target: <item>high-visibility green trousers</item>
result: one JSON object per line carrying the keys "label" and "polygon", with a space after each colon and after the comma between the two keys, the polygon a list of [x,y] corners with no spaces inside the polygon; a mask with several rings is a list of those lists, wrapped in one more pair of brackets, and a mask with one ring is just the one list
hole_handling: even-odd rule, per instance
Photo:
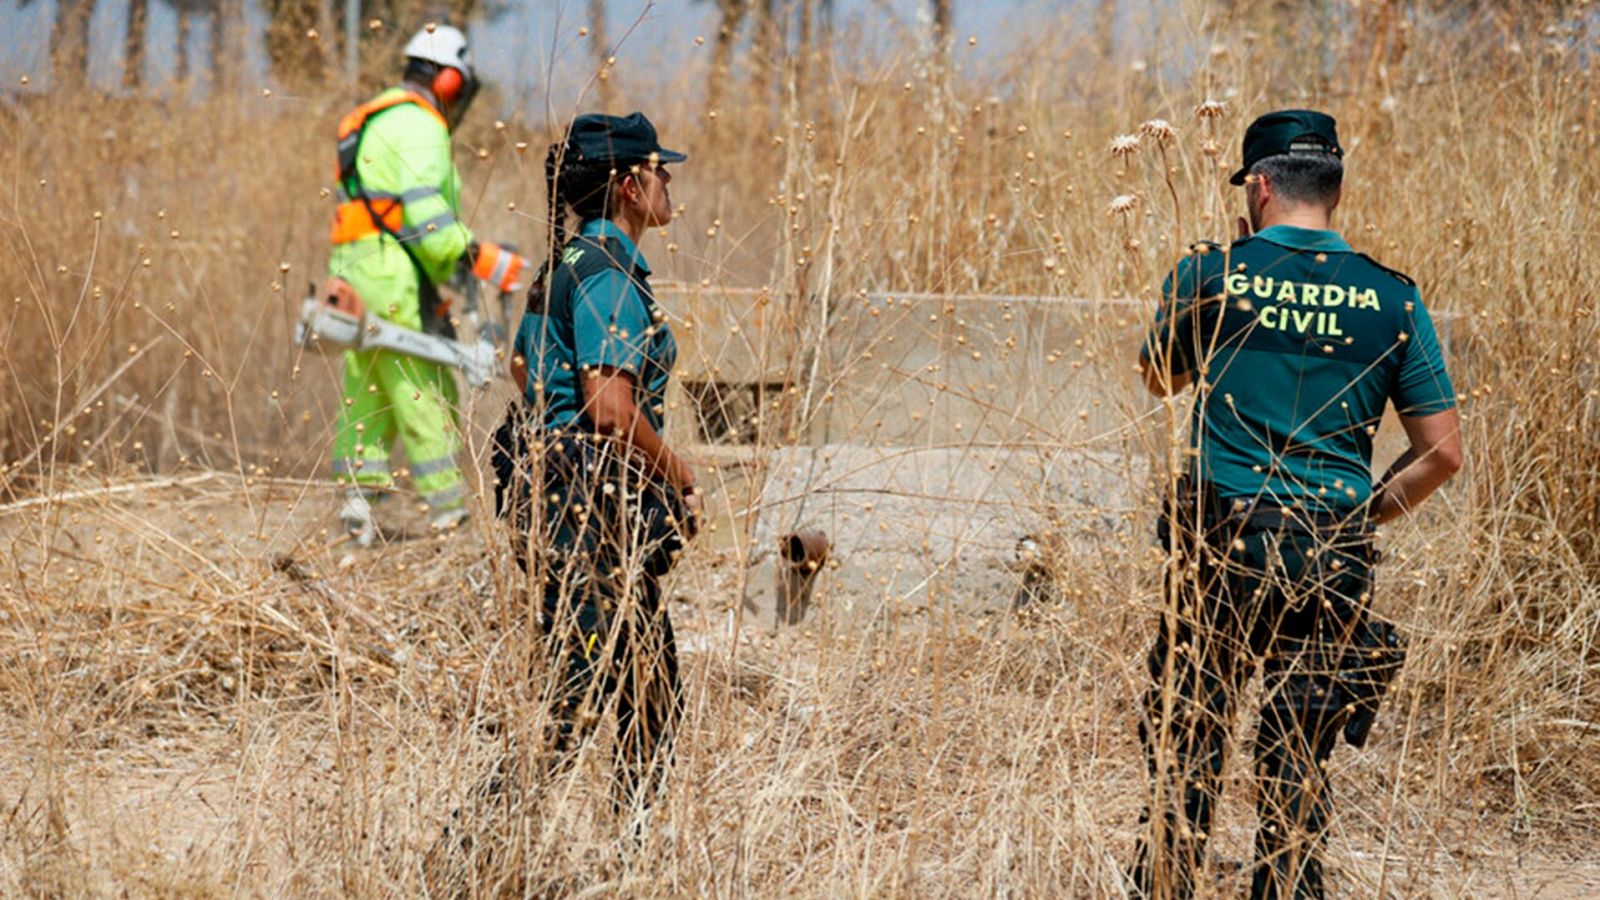
{"label": "high-visibility green trousers", "polygon": [[462,506],[465,499],[464,480],[455,460],[460,444],[457,414],[458,394],[452,370],[445,366],[382,350],[345,352],[343,404],[333,447],[333,473],[337,482],[384,489],[394,485],[388,457],[396,436],[402,440],[412,483],[434,513]]}

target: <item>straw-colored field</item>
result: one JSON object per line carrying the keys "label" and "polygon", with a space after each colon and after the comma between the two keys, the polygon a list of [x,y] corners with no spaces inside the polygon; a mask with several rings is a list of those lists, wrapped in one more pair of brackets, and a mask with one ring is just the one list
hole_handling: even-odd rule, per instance
{"label": "straw-colored field", "polygon": [[[1042,20],[1011,66],[970,67],[962,34],[949,71],[905,49],[841,58],[828,43],[770,69],[772,92],[746,91],[753,66],[741,57],[715,111],[702,106],[704,64],[658,80],[624,56],[618,109],[643,107],[690,157],[671,185],[683,214],[644,245],[690,349],[669,426],[711,484],[711,523],[667,585],[683,661],[686,713],[665,798],[636,846],[608,813],[605,742],[586,749],[572,774],[483,806],[470,796],[504,754],[528,754],[546,715],[538,648],[505,532],[486,507],[483,450],[511,386],[470,395],[464,413],[476,515],[459,534],[432,536],[410,497],[380,510],[388,541],[359,552],[337,538],[327,464],[338,363],[289,346],[300,291],[325,265],[333,123],[353,98],[338,90],[163,97],[12,93],[0,103],[0,821],[0,894],[140,896],[417,896],[438,888],[432,854],[446,825],[477,840],[476,882],[485,893],[542,896],[1115,896],[1145,784],[1134,724],[1161,595],[1154,476],[1180,464],[1185,403],[1149,400],[1131,367],[1161,276],[1191,239],[1228,237],[1241,200],[1224,182],[1249,119],[1275,106],[1322,106],[1339,116],[1350,169],[1336,223],[1358,248],[1415,277],[1438,319],[1464,414],[1467,468],[1416,516],[1385,529],[1377,604],[1411,635],[1411,655],[1366,750],[1335,753],[1330,875],[1335,897],[1590,897],[1600,888],[1600,370],[1596,30],[1593,4],[1327,2],[1317,30],[1271,2],[1178,4],[1151,58],[1105,57],[1075,21]],[[470,224],[481,234],[536,249],[544,243],[543,149],[562,123],[506,119],[480,108],[457,138]],[[808,619],[776,630],[769,605],[772,534],[801,525],[837,538]],[[1244,714],[1215,839],[1210,897],[1240,896],[1254,821]],[[1017,537],[1054,532],[1046,600],[1012,615]],[[692,420],[700,397],[727,401],[749,444],[720,443]],[[1122,134],[1142,136],[1131,154],[1107,149]]]}

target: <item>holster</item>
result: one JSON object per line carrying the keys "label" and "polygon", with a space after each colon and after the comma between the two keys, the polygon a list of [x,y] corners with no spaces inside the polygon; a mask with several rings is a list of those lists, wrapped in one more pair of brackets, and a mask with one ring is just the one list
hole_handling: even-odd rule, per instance
{"label": "holster", "polygon": [[[668,573],[684,547],[697,531],[698,522],[689,511],[682,493],[664,482],[645,478],[611,441],[594,439],[590,431],[575,431],[543,435],[541,490],[537,494],[566,499],[555,508],[563,516],[582,506],[587,512],[573,521],[547,525],[555,543],[581,544],[591,551],[621,552],[624,548],[604,548],[603,543],[625,535],[629,546],[644,549],[643,569],[655,578]],[[534,463],[528,438],[534,427],[523,403],[513,399],[494,435],[491,457],[495,478],[496,516],[509,519],[519,535],[532,526]],[[564,551],[572,548],[557,546],[546,549]]]}
{"label": "holster", "polygon": [[1338,669],[1338,688],[1343,695],[1345,720],[1343,730],[1346,742],[1357,748],[1364,746],[1377,714],[1382,699],[1402,667],[1406,654],[1405,640],[1393,624],[1363,611],[1361,620],[1354,630],[1351,646],[1342,655]]}

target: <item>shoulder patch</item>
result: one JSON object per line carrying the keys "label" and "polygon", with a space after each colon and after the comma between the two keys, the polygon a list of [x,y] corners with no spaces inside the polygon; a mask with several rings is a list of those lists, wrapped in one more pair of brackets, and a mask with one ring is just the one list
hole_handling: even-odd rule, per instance
{"label": "shoulder patch", "polygon": [[613,268],[621,268],[611,251],[605,238],[595,238],[587,236],[579,236],[569,241],[562,250],[560,259],[562,266],[571,269],[580,282],[598,271]]}
{"label": "shoulder patch", "polygon": [[1407,286],[1416,287],[1415,281],[1405,274],[1396,270],[1386,266],[1364,253],[1357,252],[1356,255],[1364,259],[1380,270],[1392,276]]}

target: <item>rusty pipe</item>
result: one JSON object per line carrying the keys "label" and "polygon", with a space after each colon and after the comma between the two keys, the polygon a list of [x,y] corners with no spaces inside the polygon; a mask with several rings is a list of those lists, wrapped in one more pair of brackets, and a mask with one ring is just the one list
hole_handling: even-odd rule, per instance
{"label": "rusty pipe", "polygon": [[794,625],[803,620],[811,605],[813,586],[830,550],[828,537],[820,530],[806,530],[788,533],[779,538],[779,551],[782,561],[776,572],[775,625]]}
{"label": "rusty pipe", "polygon": [[828,537],[820,530],[795,531],[779,538],[780,553],[785,563],[789,568],[809,573],[817,571],[826,561],[830,547]]}

